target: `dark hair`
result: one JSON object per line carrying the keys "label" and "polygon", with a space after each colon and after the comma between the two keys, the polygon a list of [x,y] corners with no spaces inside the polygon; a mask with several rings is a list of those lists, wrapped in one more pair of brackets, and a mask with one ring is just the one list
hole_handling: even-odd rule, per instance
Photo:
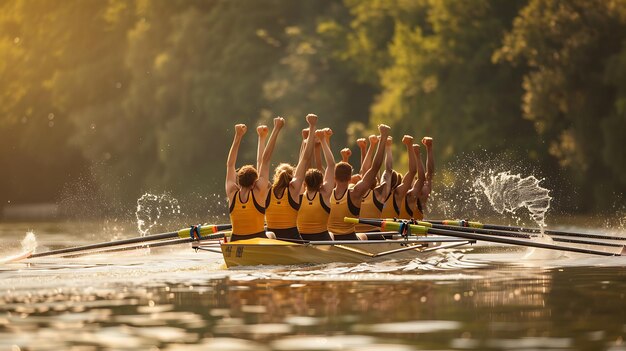
{"label": "dark hair", "polygon": [[258,178],[258,174],[256,169],[251,165],[245,165],[240,168],[237,172],[237,177],[238,183],[241,187],[248,188],[252,186]]}
{"label": "dark hair", "polygon": [[345,182],[349,182],[351,180],[352,172],[352,167],[349,163],[341,161],[341,162],[337,163],[335,167],[335,179],[339,181]]}
{"label": "dark hair", "polygon": [[323,184],[323,177],[322,172],[317,169],[308,169],[305,175],[305,183],[308,190],[313,191],[319,191],[321,187]]}
{"label": "dark hair", "polygon": [[293,178],[294,170],[293,166],[287,163],[281,163],[276,167],[275,172],[273,179],[273,188],[281,190],[289,186],[289,184]]}
{"label": "dark hair", "polygon": [[399,186],[401,184],[402,180],[402,175],[396,171],[394,170],[391,175],[391,188],[392,190]]}

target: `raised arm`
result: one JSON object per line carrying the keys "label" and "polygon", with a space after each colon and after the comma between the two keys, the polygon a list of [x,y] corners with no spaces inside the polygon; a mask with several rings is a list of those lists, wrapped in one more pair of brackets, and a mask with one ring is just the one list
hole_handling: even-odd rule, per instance
{"label": "raised arm", "polygon": [[[278,135],[280,131],[284,125],[285,121],[282,117],[275,117],[274,120],[274,127],[270,135],[268,143],[264,151],[261,164],[259,171],[259,179],[258,177],[256,188],[260,190],[265,191],[269,188],[269,176],[271,156],[275,147],[276,142]],[[261,192],[261,198],[266,194],[262,193]]]}
{"label": "raised arm", "polygon": [[342,162],[344,162],[349,163],[349,159],[352,154],[352,151],[348,148],[343,148],[340,152],[342,158]]}
{"label": "raised arm", "polygon": [[412,146],[413,150],[415,159],[416,157],[417,171],[417,180],[413,184],[412,188],[408,191],[414,196],[420,196],[421,191],[425,181],[424,167],[421,158],[420,152],[420,148],[418,144],[415,144]]}
{"label": "raised arm", "polygon": [[374,135],[370,135],[368,139],[369,141],[369,147],[364,158],[362,162],[362,165],[359,174],[363,175],[371,168],[375,150],[376,146],[377,145],[379,141],[378,136]]}
{"label": "raised arm", "polygon": [[268,131],[269,131],[267,126],[265,125],[261,125],[256,128],[256,129],[258,136],[258,144],[257,151],[256,166],[257,170],[259,170],[262,162],[262,156],[264,152],[267,138]]}
{"label": "raised arm", "polygon": [[385,169],[383,173],[381,183],[377,189],[382,200],[386,200],[393,189],[392,188],[392,184],[393,166],[392,143],[392,139],[390,136],[385,143]]}
{"label": "raised arm", "polygon": [[308,139],[309,132],[309,128],[304,128],[302,131],[302,140],[299,153],[298,161],[299,163],[302,158],[306,144],[306,140]]}
{"label": "raised arm", "polygon": [[234,139],[229,152],[227,160],[227,170],[225,182],[225,188],[226,194],[230,200],[234,192],[238,189],[237,184],[236,175],[236,171],[235,167],[238,154],[239,147],[243,136],[246,132],[247,128],[245,124],[236,124],[235,127],[235,134]]}
{"label": "raised arm", "polygon": [[324,172],[324,170],[322,162],[322,149],[321,140],[317,138],[316,139],[314,152],[315,166],[320,172]]}
{"label": "raised arm", "polygon": [[403,178],[401,183],[396,190],[398,195],[403,196],[408,192],[412,185],[417,171],[417,158],[414,149],[416,145],[419,153],[419,147],[417,144],[413,145],[413,137],[406,135],[402,138],[402,143],[405,144],[407,150],[409,162],[409,168],[407,172]]}
{"label": "raised arm", "polygon": [[289,184],[291,197],[298,202],[298,200],[306,172],[312,156],[315,143],[315,139],[316,125],[318,117],[314,114],[310,114],[305,117],[309,125],[309,126],[305,150],[302,157],[298,163],[294,176]]}
{"label": "raised arm", "polygon": [[330,138],[333,133],[330,128],[326,128],[322,131],[323,135],[319,134],[323,152],[326,164],[326,169],[324,175],[324,179],[321,191],[329,193],[335,186],[334,174],[335,166],[335,161],[330,145]]}
{"label": "raised arm", "polygon": [[385,143],[385,172],[390,175],[392,173],[393,169],[393,163],[392,146],[392,142],[393,140],[390,136],[387,141]]}
{"label": "raised arm", "polygon": [[422,144],[426,147],[427,151],[426,171],[425,176],[425,180],[422,188],[418,196],[424,206],[429,197],[432,190],[434,173],[434,166],[433,143],[433,139],[430,137],[424,137],[422,140]]}
{"label": "raised arm", "polygon": [[364,174],[364,162],[367,150],[367,144],[365,138],[359,138],[355,141],[360,151],[360,169],[359,174]]}
{"label": "raised arm", "polygon": [[376,180],[376,176],[382,164],[384,154],[385,142],[389,135],[390,131],[390,127],[386,125],[382,124],[379,125],[380,137],[380,141],[377,146],[376,154],[373,161],[372,167],[367,171],[363,177],[354,187],[351,193],[352,198],[353,202],[361,199],[364,194],[369,190]]}
{"label": "raised arm", "polygon": [[434,174],[434,157],[432,149],[433,149],[433,139],[430,137],[424,137],[422,140],[422,144],[426,147],[427,151],[427,157],[426,168],[425,179],[430,182],[433,178]]}

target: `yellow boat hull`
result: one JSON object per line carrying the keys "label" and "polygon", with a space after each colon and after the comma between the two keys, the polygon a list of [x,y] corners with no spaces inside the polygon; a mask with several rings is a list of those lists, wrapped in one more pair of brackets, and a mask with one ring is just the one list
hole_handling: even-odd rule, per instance
{"label": "yellow boat hull", "polygon": [[[361,243],[336,245],[316,245],[294,243],[271,239],[259,238],[250,239],[221,244],[221,250],[227,267],[263,265],[288,265],[311,264],[322,264],[339,262],[346,263],[358,263],[390,259],[414,258],[420,255],[428,246],[424,244],[408,244],[414,247],[409,249],[402,241],[391,241],[382,243],[368,244]],[[390,252],[397,249],[404,249],[399,252]],[[390,253],[382,256],[376,256],[382,253]]]}

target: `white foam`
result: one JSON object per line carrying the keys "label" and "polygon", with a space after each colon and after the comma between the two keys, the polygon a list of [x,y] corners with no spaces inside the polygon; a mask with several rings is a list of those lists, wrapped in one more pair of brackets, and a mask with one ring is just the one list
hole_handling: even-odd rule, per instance
{"label": "white foam", "polygon": [[476,179],[476,183],[483,191],[494,210],[501,214],[505,212],[514,213],[521,208],[526,208],[530,213],[531,218],[538,224],[540,228],[545,227],[545,215],[549,208],[551,199],[548,189],[539,186],[540,180],[533,176],[523,178],[518,174],[514,175],[507,171],[496,174],[492,174],[485,178]]}
{"label": "white foam", "polygon": [[21,249],[19,253],[10,255],[0,259],[0,264],[4,264],[13,262],[21,260],[27,258],[33,252],[34,252],[37,247],[37,242],[35,234],[31,231],[26,233],[24,238],[21,242]]}

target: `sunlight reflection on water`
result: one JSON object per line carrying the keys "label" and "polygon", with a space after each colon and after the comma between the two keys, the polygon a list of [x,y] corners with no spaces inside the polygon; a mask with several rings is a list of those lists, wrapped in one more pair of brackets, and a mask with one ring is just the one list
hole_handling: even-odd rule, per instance
{"label": "sunlight reflection on water", "polygon": [[523,259],[529,250],[496,246],[475,246],[471,249],[451,250],[428,258],[360,264],[336,264],[313,266],[225,268],[220,255],[202,252],[196,253],[185,247],[96,255],[68,259],[47,257],[0,266],[0,351],[15,346],[34,350],[84,349],[237,350],[402,350],[463,348],[468,349],[619,349],[626,332],[626,286],[626,257],[610,258],[571,254]]}

